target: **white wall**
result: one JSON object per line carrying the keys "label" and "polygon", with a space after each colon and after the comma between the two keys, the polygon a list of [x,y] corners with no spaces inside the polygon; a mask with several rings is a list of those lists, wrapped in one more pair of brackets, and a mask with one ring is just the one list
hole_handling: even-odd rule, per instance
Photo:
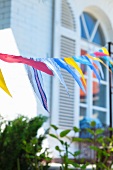
{"label": "white wall", "polygon": [[[47,1],[29,0],[17,0],[19,1],[12,0],[11,3],[11,26],[17,45],[20,54],[26,57],[40,58],[44,58],[48,55],[50,58],[51,56],[51,50],[52,30],[52,0]],[[45,90],[47,95],[48,101],[48,105],[50,105],[50,76],[44,74],[44,78]],[[45,113],[48,117],[48,115],[43,108],[40,103],[38,99],[37,102],[37,113],[41,114]]]}
{"label": "white wall", "polygon": [[[22,114],[29,117],[35,116],[37,112],[36,106],[37,106],[33,91],[29,82],[28,77],[26,73],[25,68],[23,64],[15,64],[7,63],[3,61],[0,60],[0,67],[2,71],[7,85],[12,95],[12,98],[7,95],[4,91],[0,89],[0,114],[2,114],[7,119],[11,119],[15,118],[18,114]],[[0,30],[0,53],[4,53],[9,54],[19,55],[19,52],[11,29],[10,28],[8,29]]]}

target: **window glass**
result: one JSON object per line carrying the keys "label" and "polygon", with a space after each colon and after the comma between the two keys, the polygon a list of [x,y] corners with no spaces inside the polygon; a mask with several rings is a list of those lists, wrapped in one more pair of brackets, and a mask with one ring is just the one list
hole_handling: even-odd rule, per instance
{"label": "window glass", "polygon": [[94,37],[93,42],[100,45],[104,46],[105,44],[105,39],[103,35],[103,32],[100,26],[99,26]]}
{"label": "window glass", "polygon": [[93,110],[93,117],[94,119],[98,119],[103,125],[106,125],[106,112],[95,110]]}
{"label": "window glass", "polygon": [[88,110],[84,107],[80,107],[80,118],[79,119],[80,121],[84,119],[84,117],[88,116],[87,115],[86,111]]}
{"label": "window glass", "polygon": [[84,11],[84,16],[87,27],[90,37],[91,35],[93,30],[96,23],[96,19],[92,16],[89,14],[85,12]]}
{"label": "window glass", "polygon": [[87,86],[87,79],[84,80],[86,80],[86,84],[85,91],[86,89],[85,93],[81,88],[80,91],[80,103],[87,103],[87,89],[88,91]]}
{"label": "window glass", "polygon": [[81,37],[85,39],[87,39],[87,38],[84,28],[83,23],[81,17],[80,17],[81,29]]}
{"label": "window glass", "polygon": [[106,106],[106,85],[101,84],[97,83],[99,82],[93,81],[93,90],[92,88],[93,94],[92,93],[93,97],[93,105],[103,107],[105,108]]}
{"label": "window glass", "polygon": [[[107,79],[107,71],[106,67],[102,64],[101,64],[104,77],[103,80],[106,81]],[[105,59],[104,62],[105,64]],[[102,60],[102,59],[101,58],[101,60]]]}
{"label": "window glass", "polygon": [[[87,103],[87,79],[85,79],[86,81],[86,90],[85,88],[86,92],[82,91],[82,89],[80,89],[80,102],[83,103]],[[80,66],[83,73],[86,78],[87,76],[87,65],[83,64],[80,65]],[[82,49],[81,50],[81,55],[85,55],[86,53],[86,51]]]}
{"label": "window glass", "polygon": [[[82,64],[80,66],[82,70],[85,77],[87,83],[86,88],[86,93],[82,92],[81,88],[80,91],[80,120],[83,120],[84,117],[89,116],[91,116],[89,118],[99,119],[100,122],[104,124],[106,123],[106,110],[105,112],[107,105],[107,84],[106,86],[107,78],[107,70],[105,66],[101,64],[104,76],[103,82],[102,80],[101,83],[99,83],[96,76],[93,71],[92,71],[86,66]],[[105,39],[101,25],[100,25],[98,20],[89,13],[85,12],[83,12],[82,15],[82,17],[80,17],[81,31],[81,38],[84,38],[87,40],[85,41],[82,39],[81,40],[82,44],[81,55],[84,55],[90,48],[90,51],[95,51],[93,50],[97,49],[97,44],[100,49],[100,46],[104,46],[105,44]],[[98,66],[96,66],[96,61],[94,65],[98,72]],[[99,110],[103,109],[102,110],[102,111]]]}
{"label": "window glass", "polygon": [[[80,65],[80,66],[82,70],[82,71],[86,77],[87,75],[87,65],[83,64]],[[85,55],[87,53],[86,50],[81,49],[81,55]]]}
{"label": "window glass", "polygon": [[[81,31],[81,37],[86,39],[89,40],[90,39],[95,26],[97,22],[96,18],[95,18],[90,14],[86,12],[82,12],[84,13],[81,15],[85,16],[83,17],[86,27],[86,28],[84,27],[83,20],[81,18],[80,16]],[[96,43],[96,44],[104,46],[105,44],[105,38],[101,27],[100,24],[99,24],[94,33],[94,36],[92,42]],[[89,39],[88,38],[86,35],[86,30],[89,34]]]}

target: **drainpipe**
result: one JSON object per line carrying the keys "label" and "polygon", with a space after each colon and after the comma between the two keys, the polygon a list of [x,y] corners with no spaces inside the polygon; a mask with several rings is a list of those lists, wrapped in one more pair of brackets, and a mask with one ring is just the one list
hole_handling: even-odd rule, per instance
{"label": "drainpipe", "polygon": [[[110,128],[112,128],[112,122],[113,124],[112,119],[112,87],[113,89],[112,82],[112,74],[113,73],[109,72],[109,105],[110,109],[109,107],[110,114],[109,112],[110,116],[109,114],[110,122]],[[113,46],[113,42],[108,42],[108,51],[110,55],[111,58],[113,53],[111,50],[111,46]],[[112,138],[112,131],[110,131],[110,138]]]}
{"label": "drainpipe", "polygon": [[[52,21],[52,32],[51,45],[51,59],[54,55],[54,28],[55,14],[55,0],[52,0],[52,19],[51,17]],[[52,103],[53,89],[53,79],[51,76],[50,81],[50,90],[51,88],[50,95],[50,113],[49,124],[51,124],[52,110]]]}

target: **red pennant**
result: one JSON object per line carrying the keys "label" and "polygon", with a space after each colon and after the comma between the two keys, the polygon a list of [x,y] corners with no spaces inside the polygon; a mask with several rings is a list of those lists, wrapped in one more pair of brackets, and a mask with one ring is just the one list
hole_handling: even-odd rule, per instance
{"label": "red pennant", "polygon": [[26,64],[35,68],[36,69],[37,69],[50,75],[54,75],[53,74],[52,70],[49,69],[46,65],[46,64],[40,61],[35,61],[31,59],[25,58],[21,56],[17,56],[5,54],[0,53],[0,59],[6,62],[11,63],[21,63]]}

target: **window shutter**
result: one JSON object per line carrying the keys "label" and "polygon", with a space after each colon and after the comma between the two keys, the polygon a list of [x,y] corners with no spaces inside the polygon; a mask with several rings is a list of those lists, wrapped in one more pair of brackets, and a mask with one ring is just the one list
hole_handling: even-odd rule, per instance
{"label": "window shutter", "polygon": [[75,31],[75,27],[74,16],[72,12],[71,8],[69,4],[66,0],[62,0],[62,8],[61,17],[61,21],[62,27],[64,27],[71,30]]}
{"label": "window shutter", "polygon": [[[76,39],[75,41],[76,36],[74,37],[76,30],[75,27],[75,22],[73,12],[70,5],[67,0],[57,0],[55,6],[55,14],[54,39],[54,57],[64,58],[65,57],[70,57],[75,55],[76,47]],[[63,76],[65,82],[67,86],[69,91],[69,96],[67,93],[65,89],[61,83],[60,84],[59,80],[54,78],[53,84],[53,88],[52,107],[52,116],[51,123],[56,124],[61,129],[65,129],[73,127],[75,122],[74,120],[75,118],[75,81],[71,75],[66,71],[63,69],[61,69],[61,72]],[[70,32],[71,34],[68,33]]]}
{"label": "window shutter", "polygon": [[[59,119],[58,123],[59,127],[63,128],[67,127],[65,128],[71,127],[73,126],[74,112],[74,80],[71,75],[70,75],[64,70],[61,71],[61,72],[64,78],[64,82],[65,81],[69,91],[69,97],[66,91],[60,82],[59,95]],[[60,55],[62,58],[75,55],[75,41],[66,37],[62,36],[61,37],[61,44]]]}

